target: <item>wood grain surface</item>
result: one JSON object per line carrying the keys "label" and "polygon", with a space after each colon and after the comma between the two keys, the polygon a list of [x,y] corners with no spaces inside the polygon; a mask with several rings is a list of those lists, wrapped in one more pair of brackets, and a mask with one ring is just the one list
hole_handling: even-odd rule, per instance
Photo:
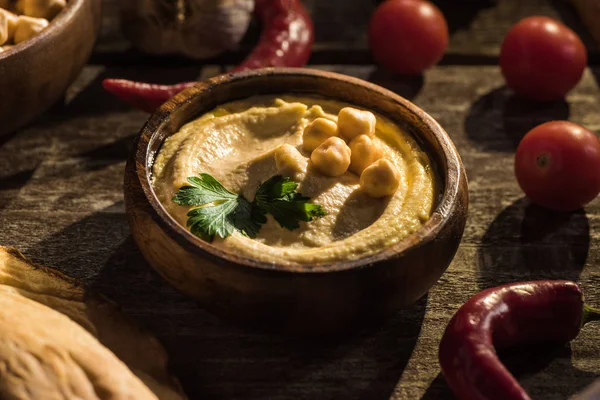
{"label": "wood grain surface", "polygon": [[[220,65],[166,64],[135,64],[136,59],[105,48],[103,43],[124,43],[113,33],[100,45],[92,65],[87,66],[62,103],[54,107],[42,119],[11,137],[0,139],[0,244],[15,246],[36,261],[53,266],[99,289],[119,302],[127,313],[157,334],[169,351],[175,370],[191,399],[453,399],[438,368],[437,347],[444,327],[456,309],[478,290],[504,282],[543,278],[566,278],[580,281],[589,303],[600,307],[600,200],[596,200],[582,211],[557,217],[527,203],[513,176],[513,152],[522,134],[537,123],[553,119],[570,119],[600,133],[600,93],[597,80],[600,68],[589,68],[577,88],[563,101],[544,107],[517,99],[505,88],[498,68],[493,65],[469,65],[482,54],[495,54],[503,31],[521,14],[540,12],[562,16],[550,1],[502,0],[477,12],[467,27],[452,34],[452,49],[458,49],[460,41],[480,43],[462,47],[465,56],[428,71],[422,78],[397,78],[362,60],[352,65],[352,44],[359,35],[345,31],[350,57],[311,66],[363,78],[391,89],[412,100],[439,121],[453,139],[461,155],[469,176],[470,201],[469,216],[462,243],[451,266],[429,293],[411,309],[402,312],[377,329],[336,341],[317,343],[241,329],[219,320],[170,288],[149,268],[131,240],[124,214],[122,188],[124,165],[132,140],[148,116],[126,106],[102,91],[100,83],[104,77],[125,77],[166,82],[210,76],[218,72]],[[534,399],[564,400],[600,376],[600,325],[589,324],[571,344],[513,349],[502,356]],[[365,25],[366,11],[362,11],[361,24]]]}

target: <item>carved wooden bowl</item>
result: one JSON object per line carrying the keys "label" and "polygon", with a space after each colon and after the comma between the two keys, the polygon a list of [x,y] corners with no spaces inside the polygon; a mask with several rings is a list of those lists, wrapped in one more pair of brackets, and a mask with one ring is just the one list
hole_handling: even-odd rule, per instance
{"label": "carved wooden bowl", "polygon": [[20,128],[30,122],[61,98],[68,87],[80,73],[91,54],[101,24],[101,0],[68,0],[67,5],[50,23],[48,27],[36,36],[0,53],[0,88],[3,94],[0,98],[0,136]]}
{"label": "carved wooden bowl", "polygon": [[[150,118],[137,138],[126,167],[124,188],[126,210],[133,237],[147,261],[174,287],[198,300],[205,309],[231,320],[291,333],[316,334],[343,332],[382,320],[401,308],[409,306],[425,294],[444,272],[454,256],[462,236],[467,216],[468,200],[467,178],[459,154],[447,134],[434,119],[409,101],[383,88],[349,76],[307,69],[270,68],[235,74],[227,74],[212,78],[182,92],[160,107]],[[151,163],[165,138],[174,133],[184,124],[223,103],[260,94],[292,94],[325,96],[372,110],[389,118],[415,137],[436,165],[440,189],[434,212],[421,229],[393,246],[363,258],[324,265],[281,265],[256,261],[225,252],[196,237],[170,217],[155,195],[150,182]]]}

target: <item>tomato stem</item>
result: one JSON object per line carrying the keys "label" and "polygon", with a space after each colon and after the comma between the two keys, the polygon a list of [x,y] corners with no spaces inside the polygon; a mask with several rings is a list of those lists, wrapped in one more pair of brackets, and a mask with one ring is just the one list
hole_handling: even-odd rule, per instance
{"label": "tomato stem", "polygon": [[536,159],[537,166],[543,169],[547,168],[549,165],[551,161],[551,156],[547,153],[541,153]]}
{"label": "tomato stem", "polygon": [[589,306],[586,304],[584,304],[582,320],[581,326],[582,324],[582,326],[589,322],[593,321],[597,321],[600,320],[600,310]]}

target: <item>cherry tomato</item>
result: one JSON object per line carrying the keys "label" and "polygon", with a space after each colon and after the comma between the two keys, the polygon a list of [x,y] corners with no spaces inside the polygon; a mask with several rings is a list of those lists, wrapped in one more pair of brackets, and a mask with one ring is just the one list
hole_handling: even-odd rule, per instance
{"label": "cherry tomato", "polygon": [[517,148],[515,160],[515,170],[517,181],[524,192],[533,202],[550,209],[558,211],[570,211],[580,208],[594,199],[600,192],[600,142],[595,133],[577,124],[567,121],[552,121],[537,126],[528,132],[524,137]]}
{"label": "cherry tomato", "polygon": [[437,7],[428,1],[420,0],[387,0],[378,6],[370,20],[368,33],[370,49],[376,61],[393,72],[399,74],[419,74],[440,61],[448,44],[448,27],[443,14]]}
{"label": "cherry tomato", "polygon": [[500,59],[500,66],[507,84],[511,88],[518,94],[526,98],[539,101],[551,101],[563,98],[580,80],[587,64],[587,50],[578,35],[565,25],[551,18],[542,16],[534,16],[522,20],[512,27],[505,37],[501,48]]}

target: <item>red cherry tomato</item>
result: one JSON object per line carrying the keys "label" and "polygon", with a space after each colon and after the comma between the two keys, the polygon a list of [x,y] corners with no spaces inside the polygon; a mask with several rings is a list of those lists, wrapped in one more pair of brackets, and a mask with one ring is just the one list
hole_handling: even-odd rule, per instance
{"label": "red cherry tomato", "polygon": [[437,7],[428,1],[420,0],[387,0],[378,6],[370,20],[368,33],[369,39],[369,46],[376,61],[393,72],[400,74],[419,74],[440,61],[448,44],[448,27],[443,14]]}
{"label": "red cherry tomato", "polygon": [[587,51],[583,43],[576,33],[563,24],[548,17],[537,16],[524,19],[514,25],[505,37],[501,48],[500,59],[500,66],[507,84],[511,88],[518,94],[526,98],[539,101],[551,101],[563,98],[580,80],[587,64]]}
{"label": "red cherry tomato", "polygon": [[570,211],[580,208],[594,199],[600,192],[600,142],[595,133],[577,124],[566,121],[552,121],[537,126],[526,134],[517,148],[515,160],[515,171],[518,183],[527,196],[535,203],[550,209],[558,211]]}

